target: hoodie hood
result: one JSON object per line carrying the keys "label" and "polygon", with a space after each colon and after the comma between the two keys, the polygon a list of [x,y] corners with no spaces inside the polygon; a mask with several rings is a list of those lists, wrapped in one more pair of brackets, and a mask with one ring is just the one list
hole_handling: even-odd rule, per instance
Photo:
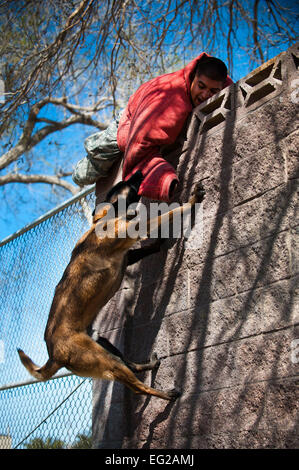
{"label": "hoodie hood", "polygon": [[[188,64],[183,68],[183,71],[186,84],[187,91],[191,101],[191,94],[190,90],[191,88],[191,84],[194,78],[195,71],[198,63],[199,62],[211,56],[205,52],[202,52],[199,56],[194,59]],[[224,88],[234,83],[233,82],[232,79],[227,74],[227,78],[223,88]]]}

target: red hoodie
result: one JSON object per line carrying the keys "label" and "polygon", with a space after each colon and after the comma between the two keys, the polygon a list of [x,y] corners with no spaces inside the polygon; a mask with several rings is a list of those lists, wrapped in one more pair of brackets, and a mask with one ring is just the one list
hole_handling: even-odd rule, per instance
{"label": "red hoodie", "polygon": [[[123,179],[127,180],[136,170],[141,170],[144,177],[138,193],[151,199],[169,201],[169,191],[171,183],[178,180],[174,167],[161,156],[160,147],[174,143],[179,135],[188,116],[193,109],[190,89],[193,75],[198,61],[209,55],[202,53],[184,68],[176,72],[160,76],[145,83],[130,97],[128,104],[120,119],[117,136],[118,147],[124,153],[123,174]],[[224,87],[234,83],[228,76]]]}

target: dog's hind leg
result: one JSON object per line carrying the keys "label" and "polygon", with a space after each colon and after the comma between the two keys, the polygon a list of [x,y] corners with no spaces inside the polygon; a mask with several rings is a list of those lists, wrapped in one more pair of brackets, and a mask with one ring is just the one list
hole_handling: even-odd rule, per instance
{"label": "dog's hind leg", "polygon": [[110,343],[108,339],[100,336],[96,340],[97,343],[105,349],[114,355],[118,357],[134,372],[139,372],[147,370],[152,370],[159,367],[160,361],[155,353],[153,354],[150,360],[146,363],[140,364],[127,360],[119,350],[115,346]]}
{"label": "dog's hind leg", "polygon": [[101,336],[98,336],[96,340],[95,338],[96,343],[103,347],[105,349],[109,352],[118,357],[123,361],[125,361],[123,356],[121,352],[106,338]]}
{"label": "dog's hind leg", "polygon": [[129,361],[126,359],[124,359],[125,364],[135,373],[147,370],[151,370],[156,369],[160,366],[160,361],[155,353],[154,353],[148,363],[142,363],[142,364]]}
{"label": "dog's hind leg", "polygon": [[[176,390],[165,391],[161,391],[145,385],[135,376],[133,372],[120,357],[110,352],[94,341],[84,333],[78,333],[70,338],[68,342],[68,363],[63,365],[76,374],[80,376],[117,381],[128,387],[137,394],[143,394],[156,396],[166,400],[172,400],[176,398],[180,395]],[[137,364],[131,363],[137,370],[144,370],[149,368],[149,364]],[[154,362],[149,363],[152,366]]]}
{"label": "dog's hind leg", "polygon": [[167,400],[173,400],[177,398],[181,395],[179,391],[172,389],[165,392],[145,385],[144,383],[137,379],[137,378],[131,370],[126,367],[126,369],[122,368],[114,372],[114,379],[131,389],[134,393],[138,394],[142,394],[155,396]]}

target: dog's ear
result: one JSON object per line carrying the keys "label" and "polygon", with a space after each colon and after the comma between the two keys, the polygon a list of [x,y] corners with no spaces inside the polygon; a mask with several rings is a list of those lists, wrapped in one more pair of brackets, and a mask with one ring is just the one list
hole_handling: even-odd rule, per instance
{"label": "dog's ear", "polygon": [[126,182],[132,187],[136,190],[137,194],[138,193],[140,185],[143,179],[143,175],[141,171],[142,170],[137,170]]}
{"label": "dog's ear", "polygon": [[141,183],[143,179],[143,175],[141,171],[137,170],[128,180],[119,182],[109,190],[104,201],[109,202],[114,195],[115,194],[119,192],[124,188],[129,186],[129,187],[133,188],[136,192],[138,195],[139,188]]}
{"label": "dog's ear", "polygon": [[109,203],[113,195],[119,191],[124,187],[127,186],[125,185],[127,184],[122,181],[121,181],[118,183],[109,190],[106,196],[105,201]]}

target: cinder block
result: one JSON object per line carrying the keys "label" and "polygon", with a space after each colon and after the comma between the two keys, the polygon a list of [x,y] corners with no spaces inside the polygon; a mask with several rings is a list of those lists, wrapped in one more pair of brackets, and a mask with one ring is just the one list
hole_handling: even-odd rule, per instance
{"label": "cinder block", "polygon": [[205,203],[204,201],[203,208],[204,212],[202,230],[203,235],[201,244],[198,250],[185,249],[183,261],[186,267],[192,268],[199,264],[218,256],[224,255],[233,251],[241,247],[245,247],[269,236],[274,235],[291,227],[297,225],[298,200],[297,189],[297,179],[289,183],[284,183],[256,197],[245,202],[240,206],[235,207],[226,212],[212,216],[207,216]]}
{"label": "cinder block", "polygon": [[232,134],[232,138],[234,145],[234,153],[233,158],[234,162],[238,162],[245,158],[256,155],[257,152],[271,145],[279,151],[280,147],[280,141],[298,129],[297,109],[298,105],[291,100],[291,93],[289,92],[271,100],[252,112],[244,115],[244,117],[236,123]]}
{"label": "cinder block", "polygon": [[[249,430],[225,433],[216,432],[208,434],[199,434],[195,436],[181,437],[173,442],[171,448],[178,449],[294,449],[298,448],[298,428],[292,431],[284,430],[259,429],[255,430]],[[148,441],[134,442],[131,448],[150,448],[154,449],[161,448],[165,449],[171,447],[167,437],[159,436],[159,438]]]}
{"label": "cinder block", "polygon": [[[294,435],[294,417],[298,411],[298,389],[294,383],[288,382],[283,386],[279,384],[262,382],[257,384],[247,384],[242,387],[227,388],[183,397],[176,401],[173,406],[168,408],[167,415],[169,427],[162,418],[167,414],[162,412],[165,408],[151,401],[143,414],[143,419],[139,422],[134,421],[130,423],[135,429],[135,439],[141,441],[159,442],[167,448],[174,446],[177,441],[185,438],[189,439],[193,436],[211,436],[217,434],[227,434],[254,431],[269,431],[273,430],[272,420],[274,420],[276,432],[282,431],[286,434]],[[278,423],[276,419],[274,390],[281,393],[280,409],[284,411],[284,421],[282,425],[276,427]]]}
{"label": "cinder block", "polygon": [[176,313],[164,319],[163,324],[163,330],[168,339],[169,349],[170,354],[177,354],[196,349],[233,341],[277,329],[288,327],[298,321],[294,299],[296,284],[296,279],[280,281],[270,285],[230,297],[205,304],[199,300],[192,310]]}
{"label": "cinder block", "polygon": [[228,253],[241,247],[252,244],[270,235],[273,235],[287,229],[297,222],[296,214],[297,204],[297,192],[288,184],[283,183],[275,188],[271,189],[260,195],[222,214],[218,214],[213,217],[204,217],[203,224],[203,243],[201,249],[186,263],[189,268],[193,264],[203,261],[207,252],[216,257]]}
{"label": "cinder block", "polygon": [[108,332],[112,330],[116,330],[123,327],[126,319],[126,312],[128,309],[128,305],[129,303],[127,297],[128,289],[120,289],[113,297],[104,307],[99,313],[92,325],[92,329],[100,334]]}
{"label": "cinder block", "polygon": [[287,278],[291,276],[291,269],[289,247],[289,236],[288,232],[282,232],[274,236],[265,238],[258,242],[248,246],[243,247],[233,252],[216,258],[206,259],[204,264],[193,267],[190,271],[190,305],[193,306],[199,301],[210,302],[222,298],[233,296],[238,292],[242,292],[275,282],[276,281]]}
{"label": "cinder block", "polygon": [[159,321],[153,321],[147,323],[134,326],[131,328],[127,328],[123,330],[123,349],[125,356],[133,362],[142,363],[146,363],[151,357],[153,353],[157,354],[158,358],[168,357],[169,352],[168,336],[164,325]]}
{"label": "cinder block", "polygon": [[200,123],[198,130],[198,134],[213,133],[217,128],[217,133],[220,128],[228,126],[233,117],[234,107],[234,83],[203,103],[194,109],[194,114],[198,119]]}
{"label": "cinder block", "polygon": [[280,381],[267,383],[267,397],[265,409],[268,423],[271,423],[272,429],[276,431],[283,430],[288,430],[290,434],[297,434],[297,447],[299,442],[298,437],[298,414],[299,394],[298,379],[292,379],[288,380],[282,380]]}
{"label": "cinder block", "polygon": [[285,157],[286,161],[287,175],[288,179],[299,178],[299,168],[298,151],[299,131],[296,130],[281,141],[281,145],[283,156]]}
{"label": "cinder block", "polygon": [[287,79],[287,69],[285,65],[285,53],[282,53],[263,64],[259,67],[250,73],[236,84],[237,91],[236,102],[236,114],[237,118],[241,118],[244,113],[247,113],[261,106],[274,97],[280,94],[284,88],[284,84]]}
{"label": "cinder block", "polygon": [[[273,138],[278,142],[294,132],[298,129],[298,100],[293,98],[292,92],[294,92],[294,88],[289,89],[284,92],[284,94],[268,102],[259,109],[259,119],[264,119],[266,120],[265,124],[269,126],[267,130],[272,133]],[[268,122],[271,118],[272,123]]]}
{"label": "cinder block", "polygon": [[238,259],[240,253],[234,252],[221,257],[210,259],[206,259],[205,263],[190,269],[190,306],[193,307],[199,302],[204,303],[208,303],[221,298],[231,297],[237,293],[237,285],[239,277],[240,263]]}
{"label": "cinder block", "polygon": [[139,290],[134,293],[135,298],[134,303],[134,324],[139,323],[143,324],[149,321],[160,320],[166,315],[189,308],[188,287],[188,270],[181,270],[175,271],[175,268],[172,273],[170,272],[164,277],[163,282],[159,281],[146,286],[141,286]]}
{"label": "cinder block", "polygon": [[234,233],[235,247],[252,244],[269,235],[273,235],[288,229],[293,217],[293,204],[295,197],[291,192],[288,184],[280,184],[279,186],[266,192],[259,197],[251,200],[239,207],[233,208],[232,223],[231,231]]}
{"label": "cinder block", "polygon": [[[187,152],[181,156],[177,169],[183,190],[181,198],[185,197],[185,190],[188,196],[195,182],[202,180],[206,190],[208,189],[209,179],[216,179],[219,185],[226,183],[225,174],[226,168],[230,166],[233,156],[233,150],[232,131],[225,133],[223,129],[219,129],[213,136],[204,134],[203,136],[199,136],[195,146]],[[209,191],[206,192],[208,196]]]}
{"label": "cinder block", "polygon": [[253,289],[259,286],[269,284],[279,280],[285,279],[290,277],[291,273],[289,250],[289,236],[288,232],[283,232],[272,237],[268,237],[259,242],[247,247],[238,250],[238,262],[236,269],[240,282],[237,287],[238,292],[242,292],[246,290]]}
{"label": "cinder block", "polygon": [[[248,338],[221,343],[195,350],[191,350],[187,354],[177,355],[168,359],[172,365],[172,369],[176,370],[175,379],[178,388],[182,391],[183,395],[194,394],[209,390],[211,391],[227,387],[237,386],[262,381],[267,381],[295,376],[298,372],[299,366],[291,361],[291,351],[293,336],[292,326],[288,329],[264,334]],[[157,375],[163,388],[167,387],[163,380],[163,373],[159,371]]]}
{"label": "cinder block", "polygon": [[293,80],[298,78],[299,58],[299,47],[298,42],[292,46],[286,51],[285,58],[284,60],[287,72],[288,85],[290,86],[291,85]]}
{"label": "cinder block", "polygon": [[285,182],[285,169],[283,156],[280,150],[271,145],[254,153],[248,157],[244,158],[233,166],[233,173],[234,205],[236,205],[262,194],[268,190],[277,187]]}

